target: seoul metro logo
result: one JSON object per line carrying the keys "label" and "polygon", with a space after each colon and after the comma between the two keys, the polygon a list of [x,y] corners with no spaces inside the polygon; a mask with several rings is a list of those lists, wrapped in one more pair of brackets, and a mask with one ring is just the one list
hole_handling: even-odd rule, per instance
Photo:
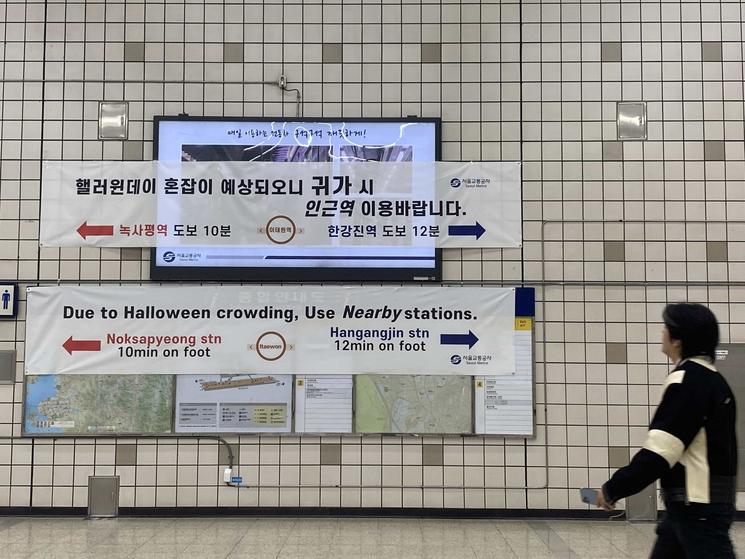
{"label": "seoul metro logo", "polygon": [[176,257],[175,253],[171,251],[168,251],[163,254],[163,259],[166,263],[170,263],[174,261]]}
{"label": "seoul metro logo", "polygon": [[451,356],[450,360],[452,364],[457,365],[461,363],[461,356],[456,354]]}
{"label": "seoul metro logo", "polygon": [[459,188],[461,185],[461,180],[458,178],[452,178],[450,182],[450,186],[453,188]]}

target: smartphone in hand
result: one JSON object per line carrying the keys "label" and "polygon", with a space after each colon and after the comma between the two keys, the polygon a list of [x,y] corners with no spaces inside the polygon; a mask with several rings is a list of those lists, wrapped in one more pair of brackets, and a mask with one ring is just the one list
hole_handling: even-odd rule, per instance
{"label": "smartphone in hand", "polygon": [[580,491],[580,495],[582,502],[593,505],[597,504],[598,493],[597,490],[590,488],[581,488]]}

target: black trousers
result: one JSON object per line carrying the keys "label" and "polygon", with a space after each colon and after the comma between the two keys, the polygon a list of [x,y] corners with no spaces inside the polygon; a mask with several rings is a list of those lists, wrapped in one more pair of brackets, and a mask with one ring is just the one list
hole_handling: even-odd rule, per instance
{"label": "black trousers", "polygon": [[734,506],[722,504],[668,503],[666,507],[667,511],[657,527],[657,539],[649,559],[731,559],[736,558],[729,535],[729,530],[734,517]]}

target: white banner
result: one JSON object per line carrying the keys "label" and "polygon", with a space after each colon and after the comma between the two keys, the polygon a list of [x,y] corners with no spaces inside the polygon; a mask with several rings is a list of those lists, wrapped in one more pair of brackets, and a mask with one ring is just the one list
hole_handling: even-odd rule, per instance
{"label": "white banner", "polygon": [[519,247],[522,242],[520,163],[484,162],[385,163],[373,162],[184,162],[46,161],[43,166],[40,245],[45,246],[171,247],[183,246],[430,246],[460,248]]}
{"label": "white banner", "polygon": [[305,374],[348,374],[353,373],[489,375],[515,372],[514,335],[515,289],[509,288],[473,287],[267,287],[221,286],[187,287],[66,286],[29,288],[27,301],[26,374],[146,374],[224,374],[228,373]]}

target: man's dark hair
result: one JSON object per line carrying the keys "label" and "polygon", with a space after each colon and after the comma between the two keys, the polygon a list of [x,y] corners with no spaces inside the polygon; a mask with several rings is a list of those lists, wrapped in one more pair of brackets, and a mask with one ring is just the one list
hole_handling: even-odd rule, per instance
{"label": "man's dark hair", "polygon": [[708,308],[700,304],[688,303],[667,304],[661,316],[670,334],[670,339],[681,341],[681,358],[685,359],[701,355],[709,357],[713,362],[715,358],[715,350],[719,342],[719,329],[716,317]]}

